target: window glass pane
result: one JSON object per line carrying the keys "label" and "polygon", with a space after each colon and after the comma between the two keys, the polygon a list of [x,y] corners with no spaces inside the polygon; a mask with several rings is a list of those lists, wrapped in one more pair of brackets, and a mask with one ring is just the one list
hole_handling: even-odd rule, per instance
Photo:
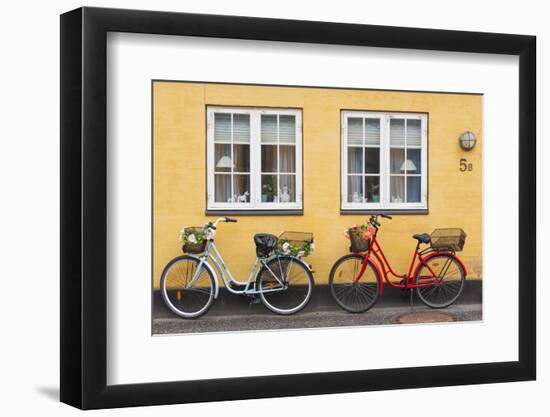
{"label": "window glass pane", "polygon": [[231,202],[231,174],[215,174],[215,202]]}
{"label": "window glass pane", "polygon": [[380,202],[380,176],[365,176],[365,182],[366,196],[367,202],[372,203],[376,203]]}
{"label": "window glass pane", "polygon": [[421,121],[416,119],[407,119],[407,146],[421,146]]}
{"label": "window glass pane", "polygon": [[390,142],[391,146],[405,146],[405,119],[390,119]]}
{"label": "window glass pane", "polygon": [[348,125],[347,134],[348,145],[363,145],[363,118],[347,118]]}
{"label": "window glass pane", "polygon": [[264,143],[273,143],[273,144],[277,143],[277,115],[261,115],[261,142]]}
{"label": "window glass pane", "polygon": [[390,151],[390,172],[392,173],[401,174],[405,172],[400,169],[406,167],[403,167],[404,159],[405,152],[404,149],[396,148],[391,148]]}
{"label": "window glass pane", "polygon": [[407,149],[407,161],[406,166],[408,174],[421,174],[421,149]]}
{"label": "window glass pane", "polygon": [[262,193],[262,202],[278,202],[278,192],[277,175],[261,175]]}
{"label": "window glass pane", "polygon": [[250,145],[245,145],[237,144],[233,146],[233,152],[234,164],[235,164],[234,168],[234,172],[250,172]]}
{"label": "window glass pane", "polygon": [[280,185],[279,202],[283,203],[294,202],[296,201],[295,183],[295,179],[296,179],[295,175],[280,175],[279,179],[280,181]]}
{"label": "window glass pane", "polygon": [[380,148],[365,148],[365,173],[380,173]]}
{"label": "window glass pane", "polygon": [[348,173],[362,173],[363,167],[363,147],[348,147]]}
{"label": "window glass pane", "polygon": [[348,176],[348,202],[353,203],[363,203],[363,176],[353,176]]}
{"label": "window glass pane", "polygon": [[295,143],[296,139],[296,129],[295,116],[289,115],[279,115],[279,143]]}
{"label": "window glass pane", "polygon": [[233,114],[233,143],[250,143],[250,116],[247,114]]}
{"label": "window glass pane", "polygon": [[279,172],[286,173],[296,173],[296,165],[295,145],[279,145]]}
{"label": "window glass pane", "polygon": [[214,134],[214,142],[231,142],[231,114],[227,113],[215,113]]}
{"label": "window glass pane", "polygon": [[231,144],[215,144],[215,172],[230,172],[233,165],[231,157]]}
{"label": "window glass pane", "polygon": [[262,172],[277,172],[277,145],[261,145],[261,168]]}
{"label": "window glass pane", "polygon": [[407,202],[421,202],[421,176],[407,176]]}
{"label": "window glass pane", "polygon": [[380,145],[380,119],[366,118],[365,121],[365,143],[368,145]]}
{"label": "window glass pane", "polygon": [[390,179],[390,203],[401,203],[405,202],[404,176],[391,176]]}
{"label": "window glass pane", "polygon": [[250,175],[233,175],[233,191],[234,193],[233,198],[233,202],[238,203],[246,203],[250,201]]}

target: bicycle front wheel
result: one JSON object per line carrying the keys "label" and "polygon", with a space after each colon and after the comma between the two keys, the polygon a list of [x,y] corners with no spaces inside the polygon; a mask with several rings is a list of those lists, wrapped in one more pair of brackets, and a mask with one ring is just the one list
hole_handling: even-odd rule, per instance
{"label": "bicycle front wheel", "polygon": [[197,258],[189,256],[181,256],[172,260],[165,268],[162,274],[160,284],[160,288],[163,300],[169,309],[179,316],[186,318],[195,318],[205,314],[210,307],[213,301],[215,286],[214,278],[210,269],[201,264]]}
{"label": "bicycle front wheel", "polygon": [[357,278],[363,266],[364,257],[358,254],[350,254],[339,258],[331,269],[329,280],[330,292],[335,302],[343,309],[352,313],[363,313],[373,307],[379,298],[381,281],[380,277],[372,263],[368,262],[361,277],[357,282]]}
{"label": "bicycle front wheel", "polygon": [[290,256],[280,256],[272,259],[266,263],[258,273],[257,282],[260,297],[265,306],[272,311],[278,314],[287,315],[293,314],[304,308],[310,300],[314,283],[312,273],[305,263],[298,258]]}
{"label": "bicycle front wheel", "polygon": [[420,285],[417,289],[417,293],[421,301],[426,305],[432,308],[444,308],[450,305],[456,301],[463,291],[465,279],[465,273],[463,267],[456,258],[448,255],[435,255],[427,260],[419,269],[415,278],[415,284]]}

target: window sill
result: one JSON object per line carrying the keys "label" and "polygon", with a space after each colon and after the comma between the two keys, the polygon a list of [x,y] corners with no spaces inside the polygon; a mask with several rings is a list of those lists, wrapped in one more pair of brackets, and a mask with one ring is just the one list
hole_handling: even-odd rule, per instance
{"label": "window sill", "polygon": [[375,214],[398,215],[425,215],[429,214],[429,209],[341,209],[340,212],[341,215],[346,215],[369,214]]}
{"label": "window sill", "polygon": [[224,209],[208,209],[205,211],[205,215],[212,216],[303,216],[303,209],[270,209],[248,210]]}

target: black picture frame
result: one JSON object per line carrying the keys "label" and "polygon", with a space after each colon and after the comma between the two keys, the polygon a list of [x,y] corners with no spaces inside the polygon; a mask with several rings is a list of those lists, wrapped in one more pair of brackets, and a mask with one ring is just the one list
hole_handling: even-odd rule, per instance
{"label": "black picture frame", "polygon": [[[79,408],[86,409],[290,396],[532,380],[536,378],[536,139],[536,38],[532,36],[288,20],[163,12],[92,8],[85,7],[63,14],[61,20],[61,306],[61,401]],[[519,57],[519,231],[519,361],[506,362],[266,376],[108,386],[106,382],[107,368],[107,282],[107,180],[106,42],[108,32],[121,32],[329,44],[515,55]]]}

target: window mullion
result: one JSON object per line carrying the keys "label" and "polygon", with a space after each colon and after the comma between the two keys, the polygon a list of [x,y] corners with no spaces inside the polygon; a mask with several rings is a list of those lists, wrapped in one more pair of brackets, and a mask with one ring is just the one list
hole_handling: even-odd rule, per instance
{"label": "window mullion", "polygon": [[250,171],[251,194],[250,199],[252,208],[256,208],[259,207],[261,198],[261,119],[261,115],[259,111],[252,111],[250,114],[251,132],[250,161]]}
{"label": "window mullion", "polygon": [[404,145],[404,163],[405,167],[404,174],[404,203],[407,203],[408,199],[408,191],[407,193],[408,185],[408,180],[407,182],[408,174],[407,165],[408,155],[408,136],[407,130],[408,124],[408,119],[404,119],[404,136],[405,140]]}
{"label": "window mullion", "polygon": [[231,191],[230,198],[233,203],[237,202],[233,200],[234,198],[234,169],[235,165],[234,156],[234,148],[233,143],[234,141],[233,136],[233,131],[234,125],[233,121],[234,117],[234,113],[231,113],[231,121],[230,128],[231,136],[230,149],[231,161],[230,182],[230,189]]}
{"label": "window mullion", "polygon": [[381,140],[383,141],[384,155],[384,161],[383,165],[384,173],[384,190],[383,206],[386,208],[390,201],[390,162],[390,119],[388,115],[383,115],[383,123],[380,124],[383,126],[383,133],[381,136]]}
{"label": "window mullion", "polygon": [[277,198],[277,204],[281,203],[280,202],[280,192],[281,188],[280,183],[280,162],[281,164],[280,157],[280,140],[279,136],[280,132],[279,133],[280,121],[280,114],[277,114],[277,121],[276,125],[277,131],[277,164],[276,168],[277,188],[276,192]]}

